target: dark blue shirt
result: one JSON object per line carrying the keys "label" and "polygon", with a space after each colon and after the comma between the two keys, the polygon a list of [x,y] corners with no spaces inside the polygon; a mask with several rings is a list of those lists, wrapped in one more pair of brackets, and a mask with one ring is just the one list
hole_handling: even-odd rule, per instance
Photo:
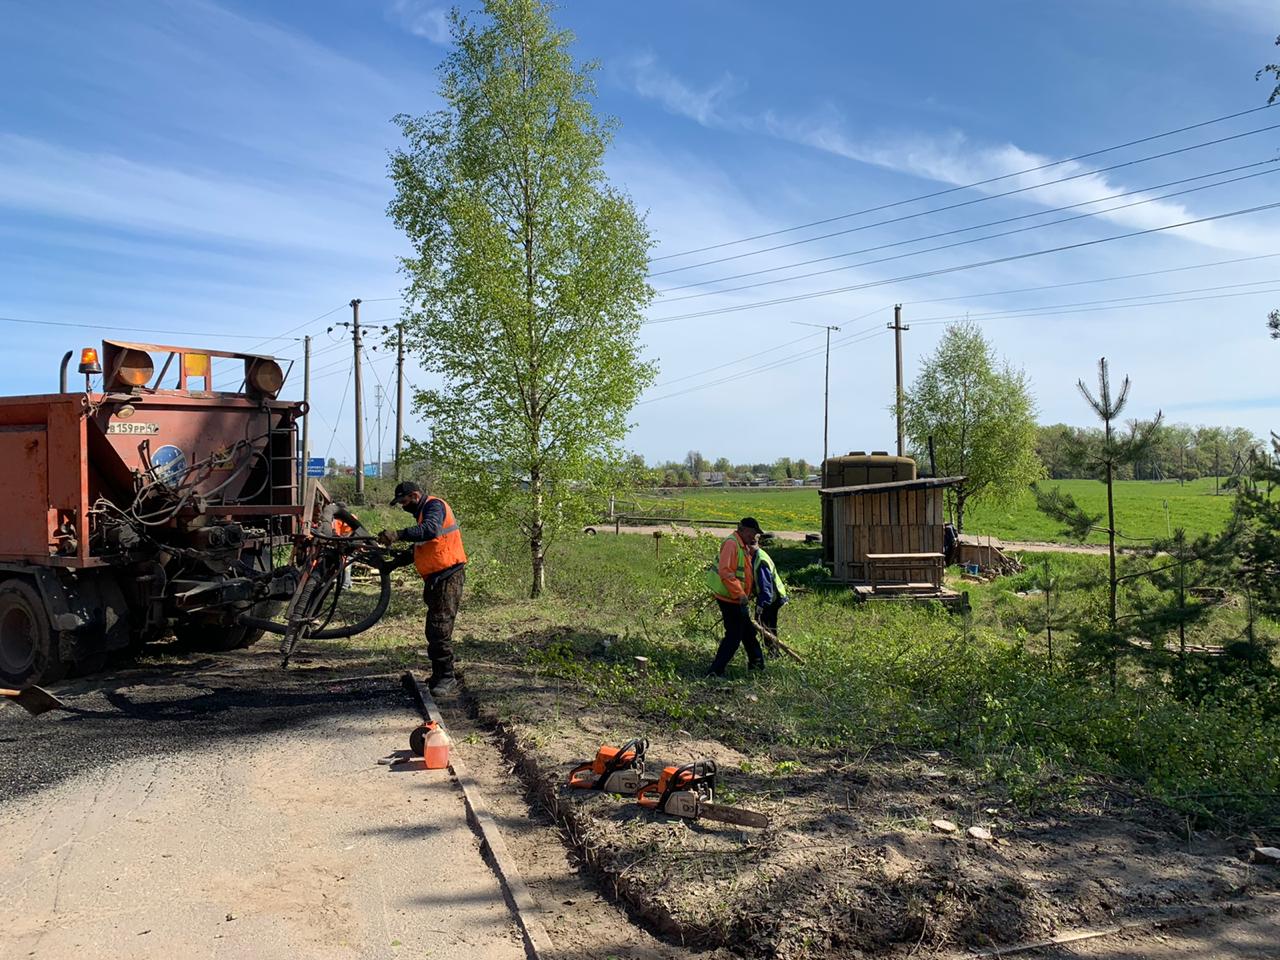
{"label": "dark blue shirt", "polygon": [[438,499],[427,500],[424,496],[418,507],[417,518],[419,522],[415,525],[401,529],[398,533],[399,539],[408,542],[420,543],[437,538],[444,525],[445,517],[445,507],[444,502]]}
{"label": "dark blue shirt", "polygon": [[[445,520],[445,503],[439,499],[428,500],[424,495],[418,506],[417,524],[397,531],[399,539],[406,542],[419,543],[435,539],[440,536]],[[466,565],[457,564],[424,578],[424,584],[428,587],[448,578]]]}

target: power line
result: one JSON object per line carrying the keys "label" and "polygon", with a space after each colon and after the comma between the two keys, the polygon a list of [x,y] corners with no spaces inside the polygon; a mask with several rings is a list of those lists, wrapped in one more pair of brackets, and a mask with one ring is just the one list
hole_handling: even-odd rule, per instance
{"label": "power line", "polygon": [[[826,347],[806,351],[703,384],[698,384],[670,393],[640,401],[637,405],[642,405],[668,399],[753,376],[789,365],[796,362],[821,355]],[[869,328],[833,342],[831,349],[836,349],[882,335],[887,331],[877,328]]]}
{"label": "power line", "polygon": [[332,431],[329,443],[326,449],[325,459],[328,460],[339,427],[341,423],[342,412],[345,406],[346,397],[350,387],[351,381],[351,376],[354,371],[354,363],[348,372],[348,376],[335,420],[335,425]]}
{"label": "power line", "polygon": [[946,297],[904,301],[903,305],[913,305],[955,302],[963,300],[1035,292],[1085,285],[1148,277],[1225,265],[1230,265],[1280,257],[1280,252],[1267,254],[1200,263],[1137,273],[1063,282],[1036,286],[966,294]]}
{"label": "power line", "polygon": [[[238,334],[192,331],[175,331],[171,329],[123,326],[116,324],[100,324],[63,321],[39,320],[2,316],[0,321],[28,325],[103,330],[108,330],[149,333],[159,333],[169,335],[179,333],[183,336],[206,338],[251,339],[253,334]],[[294,337],[288,339],[299,340],[302,338]]]}
{"label": "power line", "polygon": [[[659,296],[672,292],[782,271],[956,234],[1048,215],[1164,188],[1276,163],[1280,158],[1269,159],[1196,176],[1126,191],[1075,203],[920,236],[779,266],[754,270],[710,280],[698,281],[658,290]],[[1137,202],[1023,228],[1029,230],[1094,216],[1236,182],[1256,176],[1274,173],[1275,169],[1159,196],[1145,198]],[[820,272],[781,278],[771,282],[780,283],[833,271]],[[695,296],[707,296],[747,288],[740,287],[707,292]],[[972,242],[1010,234],[1002,233],[967,241]],[[694,298],[686,296],[665,301],[669,303]],[[908,254],[913,255],[947,247],[936,247]],[[861,264],[852,264],[838,269],[850,269]]]}
{"label": "power line", "polygon": [[1280,201],[1135,231],[1032,251],[915,273],[907,275],[766,300],[647,320],[643,324],[656,324],[723,314],[813,299],[897,283],[922,279],[1093,246],[1117,240],[1128,239],[1274,209],[1280,206]]}
{"label": "power line", "polygon": [[[934,325],[964,319],[980,322],[995,319],[1015,319],[1059,316],[1207,301],[1280,293],[1280,287],[1210,296],[1186,296],[1182,294],[1222,290],[1233,290],[1239,287],[1280,282],[1274,279],[1247,283],[1148,294],[1139,296],[1061,304],[976,314],[971,313],[928,317],[912,321],[913,325]],[[730,382],[821,355],[822,348],[813,348],[752,369],[641,401],[645,404]],[[865,328],[833,342],[832,349],[868,339],[885,331],[874,328]],[[760,354],[753,354],[720,367],[754,358]],[[701,373],[710,372],[720,368],[715,366]],[[1129,302],[1139,299],[1147,301],[1141,303]],[[688,379],[699,375],[693,374],[681,379]]]}
{"label": "power line", "polygon": [[[959,319],[967,319],[977,322],[984,322],[991,319],[1008,319],[1031,318],[1043,316],[1062,316],[1082,313],[1103,312],[1111,310],[1217,300],[1280,293],[1280,287],[1271,287],[1265,289],[1194,297],[1169,295],[1171,299],[1156,299],[1164,294],[1149,294],[1141,297],[1116,298],[1109,300],[1085,301],[1075,304],[1049,305],[1019,310],[995,311],[983,314],[960,314],[926,318],[912,321],[917,325],[930,325],[952,322]],[[1234,289],[1239,286],[1254,284],[1245,284],[1222,287],[1200,288],[1204,290]],[[1280,281],[1270,280],[1256,283],[1276,283]],[[1139,303],[1127,302],[1140,299],[1148,302]],[[1086,306],[1090,304],[1111,304],[1107,306]],[[1067,309],[1081,306],[1082,309]]]}
{"label": "power line", "polygon": [[821,219],[794,226],[653,258],[650,262],[657,262],[736,245],[842,220],[861,215],[967,190],[1012,178],[1142,144],[1269,109],[1273,104],[1268,104],[1181,127],[1176,129],[1076,155],[1065,159],[1049,162],[1010,173],[896,201],[836,216]]}
{"label": "power line", "polygon": [[[689,374],[663,381],[655,386],[661,388],[667,387],[674,383],[697,378],[714,371],[739,364],[746,361],[821,335],[816,333],[803,336],[783,344],[778,344],[773,347],[729,361]],[[878,307],[847,322],[851,324],[856,323],[887,307]]]}
{"label": "power line", "polygon": [[1215,145],[1280,128],[1280,123],[1270,126],[1112,165],[1108,167],[1085,171],[1055,180],[1021,187],[1000,193],[991,194],[949,205],[872,223],[734,255],[649,274],[652,277],[740,259],[860,231],[871,227],[900,222],[1023,193],[1066,182],[1096,175],[1209,146]]}
{"label": "power line", "polygon": [[[1280,172],[1276,168],[1212,184],[1204,185],[1088,212],[981,236],[864,261],[787,277],[672,298],[664,303],[673,303],[736,292],[798,280],[810,278],[913,257],[981,242],[1015,235],[1118,211],[1187,194],[1238,181]],[[897,246],[901,244],[894,243],[883,246]]]}

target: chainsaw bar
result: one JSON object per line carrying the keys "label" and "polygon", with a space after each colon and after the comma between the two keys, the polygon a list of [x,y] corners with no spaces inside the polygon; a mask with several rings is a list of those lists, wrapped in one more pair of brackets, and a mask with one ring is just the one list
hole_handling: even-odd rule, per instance
{"label": "chainsaw bar", "polygon": [[759,829],[768,828],[769,822],[767,815],[755,811],[709,803],[698,803],[698,817]]}

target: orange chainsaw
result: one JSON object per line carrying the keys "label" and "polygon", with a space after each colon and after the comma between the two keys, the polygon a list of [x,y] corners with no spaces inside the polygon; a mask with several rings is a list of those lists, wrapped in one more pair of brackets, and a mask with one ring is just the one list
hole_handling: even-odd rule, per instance
{"label": "orange chainsaw", "polygon": [[646,776],[644,760],[649,741],[642,739],[633,739],[620,746],[602,745],[598,750],[594,760],[579,764],[569,774],[568,785],[572,788],[622,794],[634,794],[653,778]]}
{"label": "orange chainsaw", "polygon": [[636,793],[636,800],[641,806],[675,816],[690,819],[705,818],[743,826],[763,829],[769,825],[768,817],[758,812],[715,804],[714,793],[718,767],[714,760],[704,759],[686,765],[665,767],[658,780],[645,783]]}

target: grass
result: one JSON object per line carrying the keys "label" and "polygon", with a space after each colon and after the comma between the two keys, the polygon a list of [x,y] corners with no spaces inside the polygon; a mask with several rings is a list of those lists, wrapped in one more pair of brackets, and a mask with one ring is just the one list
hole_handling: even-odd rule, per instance
{"label": "grass", "polygon": [[[1182,525],[1190,538],[1223,530],[1230,516],[1233,498],[1228,492],[1215,497],[1213,478],[1204,478],[1181,485],[1171,481],[1120,481],[1114,487],[1119,531],[1135,541],[1167,536],[1170,530]],[[814,488],[709,488],[667,493],[647,493],[637,496],[635,505],[645,512],[688,518],[735,520],[745,515],[754,515],[767,529],[818,531],[821,525],[819,496]],[[1030,492],[1006,506],[974,504],[966,510],[966,531],[1014,541],[1066,542],[1059,525],[1038,511]],[[1106,513],[1105,485],[1093,480],[1044,481],[1046,487],[1059,486],[1089,512]],[[1105,535],[1095,531],[1087,542],[1105,543]]]}
{"label": "grass", "polygon": [[[702,680],[720,634],[718,619],[697,582],[697,572],[715,552],[713,538],[650,537],[580,537],[556,543],[549,557],[548,595],[528,600],[529,569],[523,548],[508,539],[467,531],[470,560],[465,604],[457,630],[462,663],[497,662],[555,684],[557,716],[592,704],[623,720],[624,728],[682,729],[775,763],[836,761],[874,751],[945,750],[1020,804],[1060,799],[1098,775],[1129,781],[1182,812],[1245,822],[1280,815],[1280,684],[1228,684],[1196,703],[1177,699],[1161,675],[1127,668],[1114,696],[1101,676],[1065,667],[1075,647],[1070,628],[1058,625],[1053,663],[1045,650],[1041,594],[1036,594],[1046,556],[1059,585],[1075,584],[1074,600],[1057,599],[1057,616],[1087,620],[1101,610],[1103,557],[1062,554],[1038,555],[1023,574],[972,589],[973,617],[966,621],[934,607],[888,603],[856,604],[849,591],[828,584],[815,546],[780,542],[771,551],[794,593],[782,616],[783,635],[808,661],[802,666],[776,660],[763,678],[746,678],[741,655],[730,671],[756,699]],[[376,650],[392,665],[412,662],[423,645],[421,598],[410,570],[383,625],[351,643]],[[1242,612],[1228,605],[1198,628],[1192,642],[1219,642],[1240,634]],[[493,693],[503,711],[525,717],[547,705],[524,702],[499,686]],[[639,681],[632,668],[635,655],[649,658],[648,674]],[[399,519],[379,509],[373,527]],[[1262,632],[1276,636],[1277,624],[1265,622]]]}

